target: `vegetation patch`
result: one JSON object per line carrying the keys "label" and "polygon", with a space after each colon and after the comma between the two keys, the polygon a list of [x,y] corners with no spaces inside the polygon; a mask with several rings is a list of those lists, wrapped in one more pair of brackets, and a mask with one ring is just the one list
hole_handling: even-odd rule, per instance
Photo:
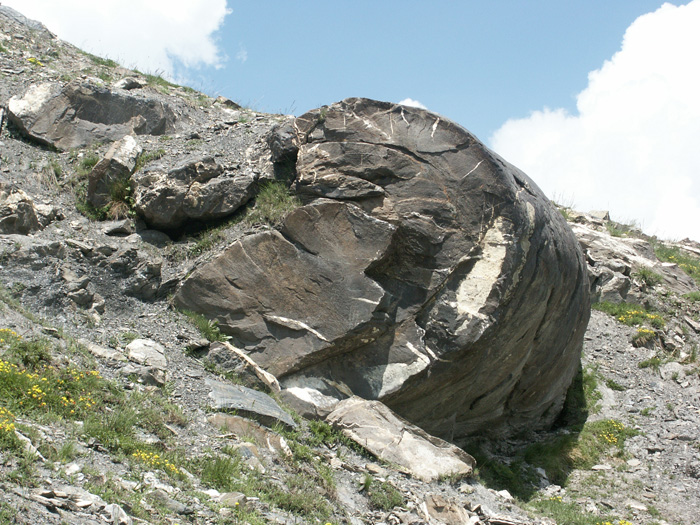
{"label": "vegetation patch", "polygon": [[143,152],[137,159],[134,170],[135,172],[140,170],[152,161],[160,159],[166,155],[166,151],[162,147],[157,149]]}
{"label": "vegetation patch", "polygon": [[654,287],[662,282],[662,276],[649,268],[645,267],[640,267],[633,275],[646,286],[649,287]]}
{"label": "vegetation patch", "polygon": [[548,498],[539,499],[530,503],[530,507],[547,516],[554,519],[558,523],[570,525],[633,525],[624,519],[616,519],[612,516],[608,515],[602,517],[597,515],[586,512],[577,504],[574,502],[564,500],[561,496],[553,496]]}
{"label": "vegetation patch", "polygon": [[367,494],[371,506],[376,509],[385,511],[389,511],[395,507],[404,505],[404,499],[401,493],[392,485],[385,481],[375,481],[371,476],[366,475],[364,479],[363,488]]}
{"label": "vegetation patch", "polygon": [[182,312],[192,323],[199,331],[202,336],[211,342],[222,341],[228,341],[230,337],[220,332],[218,321],[209,319],[201,314],[188,310],[182,310]]}
{"label": "vegetation patch", "polygon": [[700,285],[700,258],[692,255],[676,246],[670,246],[663,243],[657,242],[654,246],[655,253],[658,259],[662,261],[675,263]]}
{"label": "vegetation patch", "polygon": [[600,302],[592,304],[592,308],[609,314],[613,316],[620,322],[628,326],[634,326],[649,325],[655,328],[660,329],[665,326],[665,321],[659,314],[649,311],[640,305],[629,303],[620,303]]}
{"label": "vegetation patch", "polygon": [[691,301],[692,302],[700,302],[700,293],[699,291],[695,291],[684,295],[683,297]]}
{"label": "vegetation patch", "polygon": [[276,225],[280,223],[288,213],[301,205],[297,197],[291,194],[287,185],[282,182],[276,181],[265,184],[260,190],[256,198],[254,207],[249,210],[243,218],[244,222],[250,225],[257,225],[261,224]]}
{"label": "vegetation patch", "polygon": [[589,469],[594,465],[600,462],[603,457],[610,454],[621,456],[624,450],[624,443],[627,438],[639,434],[636,430],[625,427],[621,422],[612,419],[586,423],[579,434],[567,434],[539,443],[532,444],[525,450],[524,457],[525,461],[534,466],[543,468],[551,482],[564,486],[568,474],[574,469]]}
{"label": "vegetation patch", "polygon": [[638,347],[646,346],[650,343],[654,342],[657,338],[657,334],[655,330],[645,327],[641,327],[637,329],[637,331],[632,337],[632,342],[633,346]]}
{"label": "vegetation patch", "polygon": [[87,52],[79,51],[82,54],[88,58],[94,64],[99,66],[103,66],[111,68],[115,68],[119,65],[116,61],[109,59],[97,56]]}
{"label": "vegetation patch", "polygon": [[[58,366],[51,356],[60,349],[53,349],[46,339],[26,340],[11,330],[2,328],[0,335],[0,448],[18,450],[15,423],[17,416],[42,421],[84,421],[82,432],[87,436],[95,439],[108,450],[118,456],[131,456],[136,461],[161,470],[171,476],[181,476],[175,462],[182,461],[177,451],[164,453],[154,445],[139,441],[137,429],[153,434],[165,442],[173,436],[166,424],[184,425],[185,419],[181,411],[158,393],[127,393],[116,384],[104,379],[97,370],[70,366],[66,367]],[[61,454],[68,455],[70,451],[66,450]]]}
{"label": "vegetation patch", "polygon": [[216,490],[230,492],[235,491],[259,498],[264,502],[306,518],[326,519],[331,515],[333,510],[327,499],[331,495],[325,482],[313,469],[298,467],[297,472],[289,474],[284,480],[277,481],[265,477],[256,470],[251,470],[245,463],[236,449],[225,447],[222,454],[209,453],[195,461],[194,466],[199,473],[203,483]]}

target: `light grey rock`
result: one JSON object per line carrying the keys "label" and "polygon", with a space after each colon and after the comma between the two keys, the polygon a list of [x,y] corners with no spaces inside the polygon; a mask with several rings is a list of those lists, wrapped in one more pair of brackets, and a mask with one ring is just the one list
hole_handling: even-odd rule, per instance
{"label": "light grey rock", "polygon": [[279,407],[273,399],[265,393],[238,385],[232,385],[208,379],[206,381],[207,387],[211,390],[209,395],[212,407],[216,410],[231,410],[246,417],[256,420],[265,425],[270,426],[280,423],[289,428],[296,428],[296,424],[290,415]]}
{"label": "light grey rock", "polygon": [[133,521],[123,509],[117,504],[108,504],[104,509],[108,522],[114,525],[133,525]]}
{"label": "light grey rock", "polygon": [[33,199],[23,191],[19,189],[0,188],[0,234],[18,234],[25,235],[38,230],[42,229]]}
{"label": "light grey rock", "polygon": [[190,515],[194,512],[191,508],[172,498],[162,489],[157,489],[148,494],[149,499],[158,505],[163,507],[174,513],[181,515]]}
{"label": "light grey rock", "polygon": [[131,234],[135,232],[135,227],[133,219],[121,219],[123,220],[109,221],[102,223],[102,230],[106,235],[113,236],[126,236]]}
{"label": "light grey rock", "polygon": [[291,450],[283,437],[266,429],[257,423],[241,417],[227,414],[214,414],[208,417],[208,421],[214,428],[223,429],[239,437],[245,437],[251,439],[257,444],[275,453],[280,453],[287,456],[291,455]]}
{"label": "light grey rock", "polygon": [[133,136],[127,135],[113,143],[103,158],[94,166],[89,175],[87,193],[88,199],[92,205],[99,208],[110,203],[118,186],[131,186],[130,178],[142,149]]}
{"label": "light grey rock", "polygon": [[8,103],[8,116],[24,135],[37,142],[63,150],[81,147],[99,142],[112,142],[130,134],[141,134],[159,135],[174,132],[176,120],[175,112],[169,106],[154,98],[112,91],[97,85],[76,81],[66,85],[55,83],[32,84],[23,96],[13,96]]}
{"label": "light grey rock", "polygon": [[136,339],[127,345],[125,349],[129,360],[142,365],[155,367],[163,370],[167,370],[168,364],[165,354],[165,348],[155,341],[147,339]]}
{"label": "light grey rock", "polygon": [[368,401],[355,397],[340,401],[336,409],[325,419],[331,424],[342,430],[344,434],[384,461],[396,464],[406,469],[415,477],[427,482],[452,475],[467,476],[471,474],[476,463],[472,457],[458,447],[432,436],[393,413],[388,407],[377,401]]}
{"label": "light grey rock", "polygon": [[132,77],[126,77],[119,80],[113,84],[114,89],[119,89],[130,90],[144,88],[147,84],[140,79]]}
{"label": "light grey rock", "polygon": [[637,238],[615,237],[584,224],[573,224],[572,229],[587,255],[591,269],[591,292],[594,300],[612,300],[612,302],[621,302],[618,297],[625,301],[629,288],[626,277],[640,268],[645,268],[659,274],[665,287],[680,294],[684,294],[697,290],[697,283],[675,264],[659,262],[651,245],[647,241]]}
{"label": "light grey rock", "polygon": [[253,172],[227,171],[211,157],[206,157],[187,162],[183,165],[166,172],[158,170],[146,171],[135,176],[135,209],[151,227],[167,229],[178,228],[188,220],[196,220],[205,221],[228,216],[250,200],[253,194],[257,177]]}
{"label": "light grey rock", "polygon": [[471,517],[465,508],[453,500],[447,499],[440,495],[435,494],[426,495],[421,505],[421,509],[429,523],[436,521],[441,524],[448,525],[462,525],[468,523]]}

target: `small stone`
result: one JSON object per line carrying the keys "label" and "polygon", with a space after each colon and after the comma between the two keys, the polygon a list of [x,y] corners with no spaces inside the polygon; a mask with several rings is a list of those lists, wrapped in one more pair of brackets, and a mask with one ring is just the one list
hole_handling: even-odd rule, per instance
{"label": "small stone", "polygon": [[229,492],[220,495],[219,502],[220,504],[233,507],[245,503],[246,498],[244,494],[239,492]]}
{"label": "small stone", "polygon": [[633,500],[630,500],[626,502],[627,506],[634,510],[636,510],[646,512],[647,510],[647,506],[643,504]]}
{"label": "small stone", "polygon": [[475,488],[467,483],[462,483],[464,484],[460,485],[459,490],[462,494],[471,494],[475,492]]}
{"label": "small stone", "polygon": [[82,470],[82,466],[76,463],[71,463],[65,466],[64,473],[69,476],[76,474]]}
{"label": "small stone", "polygon": [[497,492],[497,495],[507,502],[513,502],[514,500],[513,496],[506,490],[502,490]]}
{"label": "small stone", "polygon": [[635,458],[628,460],[627,463],[629,466],[634,468],[639,466],[641,465],[641,461]]}
{"label": "small stone", "polygon": [[592,467],[591,466],[591,470],[598,471],[607,471],[612,470],[612,467],[609,465],[603,464],[599,464]]}

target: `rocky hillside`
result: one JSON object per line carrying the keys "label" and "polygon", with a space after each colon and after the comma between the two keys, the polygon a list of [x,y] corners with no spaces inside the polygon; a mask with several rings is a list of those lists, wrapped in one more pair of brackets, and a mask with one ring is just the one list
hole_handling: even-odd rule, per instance
{"label": "rocky hillside", "polygon": [[353,98],[297,117],[263,114],[80,51],[13,10],[0,8],[0,523],[269,523],[592,524],[692,523],[700,513],[699,370],[696,360],[700,325],[700,245],[694,242],[664,243],[610,220],[606,213],[582,214],[553,206],[527,176],[492,153],[464,129],[427,111]]}

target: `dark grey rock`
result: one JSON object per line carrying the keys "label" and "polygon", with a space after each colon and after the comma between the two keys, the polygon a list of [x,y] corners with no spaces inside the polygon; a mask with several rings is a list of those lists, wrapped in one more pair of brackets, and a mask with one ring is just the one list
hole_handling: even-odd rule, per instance
{"label": "dark grey rock", "polygon": [[153,98],[117,92],[95,85],[76,81],[70,84],[48,83],[31,85],[23,97],[12,97],[8,104],[8,116],[23,134],[35,141],[63,150],[80,147],[100,142],[112,142],[130,134],[140,135],[144,134],[157,135],[175,132],[176,114],[167,104]]}
{"label": "dark grey rock", "polygon": [[589,311],[589,289],[585,262],[577,241],[561,215],[527,176],[491,152],[462,127],[424,110],[363,99],[350,99],[306,114],[279,126],[267,139],[275,163],[295,162],[295,190],[317,200],[290,213],[279,229],[244,237],[187,279],[174,298],[177,304],[217,320],[236,345],[250,352],[255,361],[279,377],[288,394],[298,393],[302,400],[330,398],[328,406],[349,395],[381,400],[395,411],[433,434],[452,439],[479,432],[506,433],[553,423],[576,370]]}

